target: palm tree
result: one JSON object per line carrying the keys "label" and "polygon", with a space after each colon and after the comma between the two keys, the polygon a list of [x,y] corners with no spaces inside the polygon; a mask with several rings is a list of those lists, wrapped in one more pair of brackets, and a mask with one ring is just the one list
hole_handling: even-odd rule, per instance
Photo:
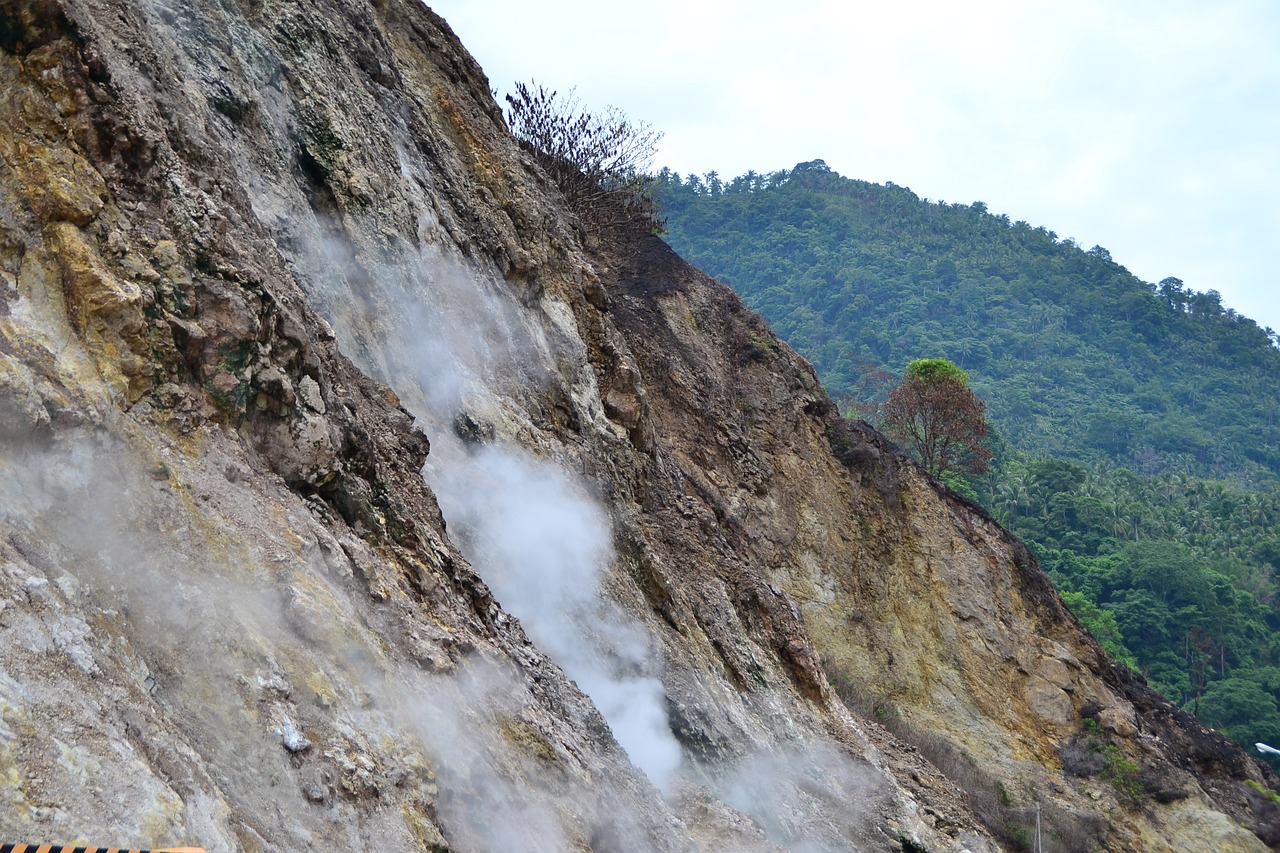
{"label": "palm tree", "polygon": [[1103,510],[1103,516],[1109,527],[1113,536],[1119,539],[1124,539],[1131,528],[1128,516],[1123,506],[1119,503],[1108,503]]}

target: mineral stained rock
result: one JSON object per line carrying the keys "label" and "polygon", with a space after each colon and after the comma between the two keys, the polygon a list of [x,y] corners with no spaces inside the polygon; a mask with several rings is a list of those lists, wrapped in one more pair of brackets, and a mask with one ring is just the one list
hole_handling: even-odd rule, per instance
{"label": "mineral stained rock", "polygon": [[507,132],[484,75],[441,19],[415,0],[189,0],[6,0],[0,21],[0,840],[145,846],[199,844],[211,851],[384,850],[1026,850],[1040,812],[1049,850],[1260,850],[1279,837],[1271,773],[1118,670],[1063,606],[1026,549],[977,508],[937,486],[868,426],[841,420],[811,370],[726,289],[680,261],[653,235],[598,235],[566,213],[553,187]]}

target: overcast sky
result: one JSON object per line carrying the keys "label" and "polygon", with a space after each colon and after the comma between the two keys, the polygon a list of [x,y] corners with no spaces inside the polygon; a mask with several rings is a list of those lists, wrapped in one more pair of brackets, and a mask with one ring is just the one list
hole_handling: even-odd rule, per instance
{"label": "overcast sky", "polygon": [[613,106],[665,133],[655,163],[685,174],[767,172],[819,157],[844,176],[902,185],[931,200],[987,202],[989,209],[1074,238],[1085,248],[1099,244],[1144,281],[1176,276],[1196,290],[1218,289],[1229,307],[1280,331],[1280,3],[1275,0],[1076,0],[1073,4],[1004,0],[881,2],[653,0],[643,4],[571,0],[429,0],[484,68],[494,88],[504,94],[517,79],[570,90],[592,109]]}

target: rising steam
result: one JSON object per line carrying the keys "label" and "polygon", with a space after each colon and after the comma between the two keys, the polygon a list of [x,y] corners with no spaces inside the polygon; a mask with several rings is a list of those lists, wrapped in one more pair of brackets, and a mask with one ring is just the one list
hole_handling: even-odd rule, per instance
{"label": "rising steam", "polygon": [[531,636],[595,702],[630,759],[660,787],[665,787],[681,761],[680,750],[669,730],[661,681],[649,675],[651,656],[644,630],[600,594],[599,571],[614,560],[607,519],[599,507],[576,489],[560,468],[509,448],[487,448],[442,467],[431,480],[453,532],[507,610],[519,617]]}
{"label": "rising steam", "polygon": [[[181,796],[148,780],[153,771],[127,753],[95,758],[124,780],[107,787],[150,784],[172,803],[177,823],[150,839],[169,844],[196,836],[211,853],[239,850],[222,796],[232,805],[269,802],[280,824],[266,829],[277,850],[334,846],[315,836],[318,802],[330,810],[326,825],[340,815],[355,823],[355,809],[333,802],[325,787],[400,784],[439,788],[433,805],[451,848],[461,851],[568,850],[580,846],[583,831],[614,834],[618,849],[660,849],[651,826],[614,802],[607,785],[596,790],[521,753],[502,734],[537,704],[521,671],[476,652],[439,674],[390,657],[349,601],[341,556],[331,565],[317,552],[298,554],[270,523],[254,530],[252,518],[271,518],[271,511],[233,483],[187,480],[201,469],[169,456],[171,481],[127,443],[108,436],[67,434],[59,445],[35,447],[0,443],[0,558],[0,593],[20,590],[26,641],[53,672],[21,688],[7,680],[0,664],[0,703],[12,713],[51,692],[61,702],[74,693],[67,669],[104,682],[121,675],[120,649],[98,636],[104,619],[129,638],[122,668],[133,673],[135,685],[113,683],[111,691],[131,690],[134,703],[166,709],[200,752],[183,757],[192,781]],[[566,484],[552,468],[529,475],[546,490],[534,496],[553,507],[543,521],[566,536],[555,562],[567,571],[551,583],[543,607],[589,608],[589,596],[566,599],[554,593],[594,579],[573,574],[588,560],[608,554],[608,532],[599,518],[584,522],[595,506],[557,491]],[[69,811],[81,831],[101,825],[109,837],[128,837],[132,806],[101,815]],[[317,705],[299,679],[305,676],[323,683],[339,701]],[[407,849],[405,835],[391,835],[363,849]],[[29,834],[32,829],[0,815],[0,830]],[[299,530],[325,535],[303,511]],[[564,803],[575,803],[573,825],[561,821]],[[70,768],[65,786],[84,784]],[[187,489],[203,497],[183,506]],[[511,548],[513,540],[498,536],[496,547]],[[202,462],[221,461],[216,448]],[[237,536],[218,536],[233,523]],[[625,678],[612,696],[630,690]]]}
{"label": "rising steam", "polygon": [[499,284],[436,255],[422,266],[415,294],[401,294],[402,342],[410,340],[410,328],[422,335],[409,347],[425,411],[418,413],[432,426],[432,454],[424,473],[436,493],[453,536],[506,609],[518,617],[530,635],[593,700],[633,763],[661,788],[666,788],[682,757],[670,730],[656,656],[644,628],[601,593],[600,576],[615,561],[608,516],[558,464],[536,458],[514,444],[491,441],[480,447],[464,444],[450,428],[458,417],[501,420],[510,417],[511,398],[528,400],[546,385],[557,366],[579,360],[556,350],[570,345],[568,339],[556,340],[555,324],[537,325],[515,309]]}

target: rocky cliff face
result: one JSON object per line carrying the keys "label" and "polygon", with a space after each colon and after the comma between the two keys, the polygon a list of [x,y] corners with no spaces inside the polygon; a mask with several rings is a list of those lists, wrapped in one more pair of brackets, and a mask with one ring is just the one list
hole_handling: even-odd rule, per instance
{"label": "rocky cliff face", "polygon": [[363,2],[8,0],[0,6],[0,383],[0,839],[128,845],[200,844],[211,850],[1030,850],[1039,805],[1046,849],[1256,850],[1277,839],[1271,775],[1114,666],[1064,609],[1025,549],[976,508],[939,489],[876,433],[838,418],[811,371],[727,290],[684,264],[654,237],[600,241],[566,215],[545,180],[506,132],[483,75],[441,20],[413,0]]}

